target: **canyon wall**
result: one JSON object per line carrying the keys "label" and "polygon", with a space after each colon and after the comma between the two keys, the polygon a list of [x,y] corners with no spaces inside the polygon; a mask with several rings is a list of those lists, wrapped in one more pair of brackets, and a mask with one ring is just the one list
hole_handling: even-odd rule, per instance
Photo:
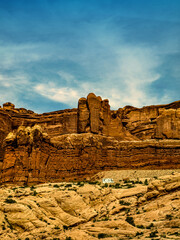
{"label": "canyon wall", "polygon": [[157,169],[180,168],[180,101],[175,102],[170,104],[137,108],[129,106],[116,110],[110,110],[110,106],[107,99],[103,100],[91,92],[87,97],[79,100],[77,109],[70,109],[41,114],[37,114],[32,111],[21,108],[17,109],[13,104],[9,103],[4,104],[0,111],[0,183],[24,183],[28,184],[51,181],[78,180],[82,180],[87,179],[99,171],[114,169]]}

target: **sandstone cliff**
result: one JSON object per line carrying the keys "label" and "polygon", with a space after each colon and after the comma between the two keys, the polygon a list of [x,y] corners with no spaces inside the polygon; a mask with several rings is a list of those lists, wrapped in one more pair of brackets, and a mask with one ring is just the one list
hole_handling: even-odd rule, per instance
{"label": "sandstone cliff", "polygon": [[138,168],[143,169],[155,169],[180,168],[180,101],[165,105],[152,106],[144,107],[139,109],[134,107],[128,106],[121,108],[116,111],[110,109],[108,100],[103,100],[91,93],[85,98],[81,98],[78,103],[78,109],[70,109],[41,114],[37,114],[31,111],[22,108],[18,109],[11,103],[4,104],[0,111],[0,182],[28,183],[52,181],[59,181],[73,179],[81,180],[88,177],[101,170]]}

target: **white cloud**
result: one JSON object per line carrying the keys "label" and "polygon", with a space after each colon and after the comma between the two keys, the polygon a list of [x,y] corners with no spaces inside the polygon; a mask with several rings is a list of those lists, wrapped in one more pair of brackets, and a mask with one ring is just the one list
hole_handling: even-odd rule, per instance
{"label": "white cloud", "polygon": [[[148,93],[149,86],[161,77],[158,67],[162,64],[164,55],[159,54],[166,52],[164,47],[155,48],[149,45],[137,45],[128,43],[123,39],[126,33],[126,30],[118,29],[117,37],[115,31],[108,26],[93,26],[83,32],[82,40],[80,38],[80,47],[76,49],[66,44],[49,45],[48,43],[42,44],[28,44],[0,47],[1,54],[0,59],[0,66],[4,69],[11,69],[11,67],[16,69],[16,73],[11,76],[3,75],[3,77],[0,76],[0,84],[8,88],[13,86],[13,93],[9,93],[15,97],[24,87],[24,91],[31,89],[40,95],[49,99],[67,104],[71,107],[76,107],[79,98],[85,96],[90,92],[94,93],[110,100],[110,104],[112,108],[117,109],[126,105],[132,105],[139,107],[145,105],[158,104],[171,99],[167,91],[161,98],[155,94],[153,95]],[[59,79],[52,79],[49,81],[49,74],[47,77],[43,73],[41,77],[39,72],[43,72],[43,68],[37,73],[31,72],[35,75],[35,79],[41,78],[33,87],[31,80],[30,72],[25,74],[26,63],[32,62],[34,65],[39,64],[42,68],[41,61],[45,59],[49,64],[49,73],[55,70],[55,74],[59,75]],[[57,67],[52,66],[54,60],[58,62],[59,59],[64,60],[66,66],[64,71],[63,64]],[[71,67],[75,65],[78,65],[78,77]],[[177,46],[171,48],[174,53],[177,48]],[[179,73],[178,68],[176,68],[176,76]],[[18,74],[17,69],[23,69]],[[83,79],[85,80],[80,80],[79,76]],[[81,68],[83,73],[81,75]]]}
{"label": "white cloud", "polygon": [[75,101],[77,100],[79,96],[78,91],[70,87],[65,87],[59,88],[55,86],[52,86],[55,84],[51,83],[47,83],[49,84],[39,84],[35,86],[34,90],[43,96],[48,98],[54,101],[56,101],[68,104],[71,106],[74,106]]}

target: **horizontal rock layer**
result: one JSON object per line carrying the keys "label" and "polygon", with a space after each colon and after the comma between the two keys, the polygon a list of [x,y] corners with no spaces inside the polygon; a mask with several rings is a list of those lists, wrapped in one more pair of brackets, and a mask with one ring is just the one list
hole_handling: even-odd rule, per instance
{"label": "horizontal rock layer", "polygon": [[6,182],[13,183],[22,183],[27,184],[51,181],[76,180],[86,180],[96,173],[103,170],[122,169],[161,169],[180,168],[180,140],[162,140],[158,141],[154,140],[144,141],[120,141],[110,137],[95,135],[90,133],[80,134],[68,134],[55,137],[50,139],[37,128],[29,129],[25,128],[18,131],[16,135],[10,136],[6,139],[5,146],[5,151],[2,169],[0,178],[2,183]]}
{"label": "horizontal rock layer", "polygon": [[72,179],[82,179],[87,178],[98,171],[112,169],[129,169],[133,168],[148,169],[154,169],[179,168],[180,161],[180,101],[165,105],[151,106],[140,108],[128,106],[121,108],[116,111],[110,110],[110,106],[107,99],[103,100],[91,92],[87,97],[79,100],[77,109],[70,109],[41,114],[37,114],[32,111],[21,108],[17,109],[13,104],[9,103],[4,104],[0,111],[0,174],[1,182],[22,182],[26,183],[33,182],[56,181]]}

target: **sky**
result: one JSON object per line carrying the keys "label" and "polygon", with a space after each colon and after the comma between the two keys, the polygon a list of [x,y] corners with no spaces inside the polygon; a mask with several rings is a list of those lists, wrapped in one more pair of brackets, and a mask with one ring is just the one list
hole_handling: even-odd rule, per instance
{"label": "sky", "polygon": [[18,107],[23,107],[39,113],[69,108],[76,108],[79,97],[86,97],[91,91],[105,99],[109,98],[111,109],[117,109],[126,105],[141,107],[147,105],[164,104],[179,100],[180,84],[180,0],[174,0],[47,0],[0,0],[0,106],[5,102],[12,102]]}

